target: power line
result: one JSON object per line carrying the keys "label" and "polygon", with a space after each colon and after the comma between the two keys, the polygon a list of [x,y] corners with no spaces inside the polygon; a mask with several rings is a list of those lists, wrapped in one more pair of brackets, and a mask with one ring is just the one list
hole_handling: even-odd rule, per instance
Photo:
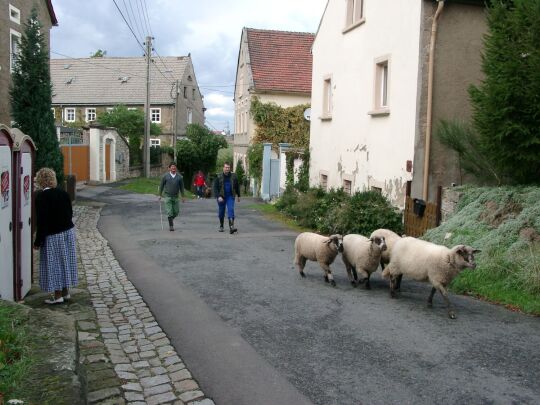
{"label": "power line", "polygon": [[141,43],[142,41],[142,40],[145,36],[144,33],[144,29],[139,29],[141,28],[140,21],[140,16],[136,17],[135,12],[132,5],[132,2],[128,0],[129,7],[130,7],[133,18],[133,20],[135,23],[134,25],[141,38]]}
{"label": "power line", "polygon": [[147,7],[146,0],[139,0],[144,2],[144,8],[146,19],[146,20],[148,23],[148,27],[150,34],[152,37],[154,36],[152,30],[150,21],[148,13],[148,9]]}
{"label": "power line", "polygon": [[124,21],[130,30],[134,37],[137,43],[141,48],[142,49],[144,54],[146,55],[146,52],[143,46],[139,40],[138,39],[130,25],[127,21],[124,15],[120,9],[116,1],[117,0],[113,0],[114,3],[118,11],[122,17]]}
{"label": "power line", "polygon": [[146,30],[147,35],[150,35],[150,31],[145,17],[144,11],[141,0],[139,0],[136,4],[141,18],[143,29],[145,28]]}

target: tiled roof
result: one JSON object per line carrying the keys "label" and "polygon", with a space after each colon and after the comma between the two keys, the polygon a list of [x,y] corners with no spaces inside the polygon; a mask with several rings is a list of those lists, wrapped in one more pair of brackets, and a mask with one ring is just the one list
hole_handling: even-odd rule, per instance
{"label": "tiled roof", "polygon": [[314,34],[308,33],[290,32],[247,28],[247,37],[250,60],[255,89],[261,91],[271,91],[305,93],[311,93],[312,63],[311,47],[314,39]]}
{"label": "tiled roof", "polygon": [[[59,59],[50,59],[51,77],[53,88],[53,104],[113,105],[120,104],[144,104],[145,100],[146,78],[146,62],[144,57],[104,57],[102,58]],[[186,56],[180,57],[162,57],[151,64],[151,86],[150,90],[151,104],[172,104],[171,92],[172,84],[176,79],[181,80],[191,57]]]}

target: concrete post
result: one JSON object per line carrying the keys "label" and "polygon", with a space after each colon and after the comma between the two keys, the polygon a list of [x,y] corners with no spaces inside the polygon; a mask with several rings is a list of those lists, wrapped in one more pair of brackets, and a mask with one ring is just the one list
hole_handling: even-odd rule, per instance
{"label": "concrete post", "polygon": [[265,201],[270,201],[270,169],[271,151],[272,143],[264,143],[263,146],[262,180],[261,189],[261,198]]}

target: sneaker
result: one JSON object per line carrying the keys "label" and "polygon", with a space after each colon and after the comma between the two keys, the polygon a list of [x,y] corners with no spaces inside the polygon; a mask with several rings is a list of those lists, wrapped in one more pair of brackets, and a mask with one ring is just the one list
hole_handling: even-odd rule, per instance
{"label": "sneaker", "polygon": [[68,292],[68,294],[61,297],[65,300],[70,300],[71,298],[70,294]]}
{"label": "sneaker", "polygon": [[222,226],[219,227],[219,232],[224,232],[224,227]]}
{"label": "sneaker", "polygon": [[52,305],[64,303],[64,298],[62,297],[55,299],[54,297],[51,299],[44,300],[45,304]]}

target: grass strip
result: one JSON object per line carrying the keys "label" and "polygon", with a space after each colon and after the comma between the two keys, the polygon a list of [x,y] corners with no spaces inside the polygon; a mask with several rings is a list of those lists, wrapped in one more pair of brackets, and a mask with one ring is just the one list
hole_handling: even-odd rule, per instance
{"label": "grass strip", "polygon": [[[137,178],[130,179],[127,183],[120,186],[120,189],[136,193],[158,195],[158,188],[160,184],[161,177],[146,178],[141,177]],[[186,198],[194,199],[194,194],[186,189],[185,194]],[[186,187],[186,184],[183,185]]]}

